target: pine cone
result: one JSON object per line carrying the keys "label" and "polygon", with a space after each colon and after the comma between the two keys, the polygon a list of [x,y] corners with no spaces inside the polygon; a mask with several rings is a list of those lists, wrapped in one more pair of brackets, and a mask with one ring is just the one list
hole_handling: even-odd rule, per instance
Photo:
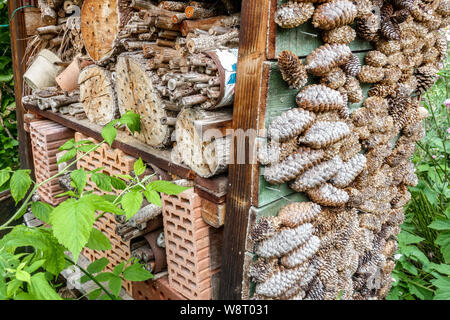
{"label": "pine cone", "polygon": [[313,222],[317,216],[321,213],[321,207],[313,202],[295,202],[284,206],[278,213],[278,217],[284,227],[294,228],[302,224],[307,223]]}
{"label": "pine cone", "polygon": [[389,40],[399,40],[400,38],[400,31],[398,25],[399,24],[393,23],[392,19],[388,19],[386,20],[381,22],[381,26],[380,30],[383,37]]}
{"label": "pine cone", "polygon": [[324,183],[323,185],[318,188],[307,191],[307,194],[310,199],[316,203],[325,206],[337,207],[345,205],[348,202],[349,198],[348,194],[343,190],[335,187],[328,183]]}
{"label": "pine cone", "polygon": [[371,51],[366,54],[365,59],[366,64],[367,64],[374,67],[382,67],[386,65],[387,63],[387,56],[384,54],[376,50],[372,51]]}
{"label": "pine cone", "polygon": [[315,119],[315,114],[311,112],[297,108],[289,110],[276,118],[273,121],[270,125],[268,131],[268,136],[272,141],[276,141],[281,142],[286,141],[300,134],[307,128],[312,124]]}
{"label": "pine cone", "polygon": [[291,89],[299,89],[306,84],[308,78],[306,70],[301,60],[294,54],[290,51],[286,50],[280,53],[278,57],[278,64],[284,81],[286,81]]}
{"label": "pine cone", "polygon": [[349,76],[356,77],[361,70],[361,64],[359,59],[356,55],[352,54],[350,58],[346,63],[341,66],[342,70]]}
{"label": "pine cone", "polygon": [[357,9],[351,1],[347,0],[335,0],[335,1],[323,4],[318,6],[314,12],[312,23],[314,27],[325,30],[329,30],[352,23],[355,18],[357,14]]}
{"label": "pine cone", "polygon": [[395,92],[395,88],[391,85],[384,84],[380,83],[381,84],[375,84],[370,90],[369,88],[368,95],[369,97],[376,96],[384,98],[388,96],[393,94]]}
{"label": "pine cone", "polygon": [[272,259],[268,261],[265,259],[259,258],[259,259],[255,261],[250,265],[248,273],[249,277],[251,277],[253,281],[258,283],[266,281],[273,273],[278,265],[278,263],[277,259]]}
{"label": "pine cone", "polygon": [[407,9],[403,9],[396,11],[392,17],[391,18],[395,24],[400,24],[406,21],[410,16],[410,11]]}
{"label": "pine cone", "polygon": [[372,13],[369,14],[364,16],[359,19],[357,19],[356,26],[356,32],[359,37],[365,40],[370,41],[375,41],[379,30],[381,26],[380,23],[380,18],[379,16]]}
{"label": "pine cone", "polygon": [[335,177],[330,180],[331,184],[339,188],[344,188],[350,184],[364,169],[366,165],[366,157],[361,154],[357,154],[352,158],[348,161],[343,163],[342,167],[340,169],[337,173]]}
{"label": "pine cone", "polygon": [[315,122],[307,131],[304,136],[299,138],[299,142],[307,145],[314,148],[318,149],[323,148],[335,143],[349,135],[351,131],[347,124],[344,122]]}
{"label": "pine cone", "polygon": [[295,153],[283,160],[283,161],[264,168],[264,176],[265,180],[272,184],[281,184],[291,180],[295,178],[302,173],[307,170],[311,168],[315,165],[321,161],[324,156],[324,150],[315,150],[308,148],[299,148],[296,153]]}
{"label": "pine cone", "polygon": [[370,65],[364,65],[361,70],[361,71],[358,75],[358,79],[363,83],[375,83],[379,82],[383,80],[385,75],[384,70],[383,68],[368,66]]}
{"label": "pine cone", "polygon": [[258,242],[271,237],[275,235],[278,231],[280,227],[280,221],[278,218],[274,217],[263,217],[259,222],[259,223],[255,225],[251,231],[250,235],[250,239],[253,241]]}
{"label": "pine cone", "polygon": [[400,41],[396,40],[382,40],[377,43],[377,50],[388,56],[400,51],[401,51],[401,48]]}
{"label": "pine cone", "polygon": [[436,40],[436,48],[439,53],[439,61],[444,61],[447,56],[448,45],[446,37],[444,34],[439,34]]}
{"label": "pine cone", "polygon": [[436,48],[432,47],[430,48],[424,52],[422,62],[424,64],[429,64],[434,63],[439,60],[439,50]]}
{"label": "pine cone", "polygon": [[437,9],[436,8],[436,12],[445,17],[450,16],[450,0],[440,0],[440,2]]}
{"label": "pine cone", "polygon": [[356,78],[352,77],[348,77],[346,82],[344,86],[344,88],[347,92],[348,100],[352,103],[358,103],[362,101],[363,99],[363,93],[359,82]]}
{"label": "pine cone", "polygon": [[352,54],[350,49],[347,45],[337,44],[326,44],[319,47],[306,57],[306,68],[308,72],[314,75],[319,76],[324,76],[334,68],[346,63],[350,58]]}
{"label": "pine cone", "polygon": [[394,67],[390,67],[384,68],[384,76],[383,83],[388,84],[395,85],[400,79],[402,75],[402,71],[397,67],[392,66]]}
{"label": "pine cone", "polygon": [[380,10],[380,15],[381,23],[382,23],[390,19],[394,12],[394,9],[392,5],[388,3],[384,3]]}
{"label": "pine cone", "polygon": [[320,239],[316,236],[312,236],[308,241],[298,248],[294,250],[288,254],[282,257],[281,264],[287,268],[292,268],[300,265],[304,263],[312,257],[318,250],[320,246]]}
{"label": "pine cone", "polygon": [[344,102],[341,96],[338,91],[329,88],[323,85],[309,85],[301,90],[296,97],[296,102],[299,107],[315,112],[321,112],[333,110],[338,110],[344,107]]}
{"label": "pine cone", "polygon": [[401,9],[406,9],[410,11],[414,9],[414,0],[391,0],[391,2],[396,8]]}
{"label": "pine cone", "polygon": [[324,77],[321,79],[320,83],[330,88],[335,90],[341,87],[345,84],[346,80],[346,76],[344,72],[340,68],[336,68],[331,71]]}
{"label": "pine cone", "polygon": [[376,7],[372,4],[371,0],[357,0],[359,1],[354,1],[354,5],[356,6],[357,10],[357,18],[359,18],[363,16],[371,13],[375,8]]}
{"label": "pine cone", "polygon": [[356,36],[356,32],[351,27],[346,25],[347,26],[344,26],[327,31],[323,31],[322,38],[325,43],[334,44],[348,44],[355,40]]}
{"label": "pine cone", "polygon": [[285,28],[294,28],[299,26],[304,23],[311,18],[314,12],[314,7],[312,3],[304,2],[294,2],[290,1],[286,3],[279,6],[275,14],[275,21],[280,27]]}
{"label": "pine cone", "polygon": [[417,91],[420,95],[422,94],[433,86],[437,79],[437,75],[436,77],[438,71],[434,66],[429,64],[424,66],[417,69],[415,75],[418,83],[416,92]]}

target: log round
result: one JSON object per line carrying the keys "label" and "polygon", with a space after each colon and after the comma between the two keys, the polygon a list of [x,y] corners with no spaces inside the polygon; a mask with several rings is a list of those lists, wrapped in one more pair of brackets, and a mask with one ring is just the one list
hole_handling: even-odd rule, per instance
{"label": "log round", "polygon": [[141,132],[136,136],[142,141],[154,147],[166,147],[170,142],[170,137],[173,130],[173,124],[161,120],[172,118],[174,114],[163,109],[160,97],[153,83],[156,74],[149,69],[148,61],[141,54],[124,53],[119,56],[116,68],[116,88],[120,113],[123,114],[129,110],[141,115]]}
{"label": "log round", "polygon": [[206,178],[219,174],[227,170],[230,152],[230,137],[224,137],[219,134],[213,139],[202,139],[201,135],[195,128],[194,121],[199,120],[203,120],[223,118],[228,118],[233,114],[231,110],[213,112],[204,110],[198,107],[186,108],[179,113],[176,124],[176,144],[172,152],[172,160],[183,163],[188,166],[200,176]]}
{"label": "log round", "polygon": [[129,19],[133,10],[129,5],[130,0],[85,0],[81,10],[81,31],[84,44],[87,52],[91,59],[98,63],[103,63],[113,56],[117,52],[118,46],[118,42],[117,38],[120,31]]}
{"label": "log round", "polygon": [[91,122],[102,125],[109,123],[119,115],[115,90],[111,72],[97,65],[91,65],[81,70],[78,80],[80,87],[80,101],[83,105],[86,115]]}

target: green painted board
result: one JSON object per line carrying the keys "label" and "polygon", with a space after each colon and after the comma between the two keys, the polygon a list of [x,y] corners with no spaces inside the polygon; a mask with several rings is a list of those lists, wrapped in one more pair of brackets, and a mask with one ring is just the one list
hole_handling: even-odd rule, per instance
{"label": "green painted board", "polygon": [[[297,107],[295,100],[298,90],[294,89],[290,89],[282,77],[276,62],[271,62],[270,69],[269,87],[268,91],[265,120],[265,127],[266,129],[273,120],[273,119],[289,109]],[[272,185],[265,181],[263,174],[264,167],[260,167],[260,179],[258,203],[259,207],[265,206],[265,205],[290,194],[295,192],[285,184],[278,186]],[[364,97],[363,102],[367,97],[367,93],[371,86],[370,84],[363,84],[362,86]],[[366,52],[356,53],[362,63],[363,63]],[[350,109],[358,109],[362,104],[362,103],[348,105]],[[309,79],[308,84],[317,83],[318,79],[310,76]]]}
{"label": "green painted board", "polygon": [[257,208],[252,207],[251,211],[255,213],[256,217],[256,223],[263,217],[273,216],[277,215],[278,211],[286,205],[292,202],[302,202],[309,201],[306,195],[302,193],[294,193],[278,200],[272,202],[264,206]]}
{"label": "green painted board", "polygon": [[[324,44],[322,40],[320,30],[313,27],[310,19],[309,21],[296,28],[288,29],[281,28],[277,26],[276,34],[275,53],[276,57],[282,50],[289,50],[293,52],[298,56],[305,57],[318,47]],[[354,51],[373,50],[373,45],[369,42],[358,38],[350,44],[350,49]],[[286,2],[288,0],[280,0],[279,4]]]}

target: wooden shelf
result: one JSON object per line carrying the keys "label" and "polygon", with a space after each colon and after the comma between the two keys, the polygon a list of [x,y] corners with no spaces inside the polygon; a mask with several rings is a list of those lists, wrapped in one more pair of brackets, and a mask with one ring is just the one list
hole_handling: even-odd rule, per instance
{"label": "wooden shelf", "polygon": [[[128,154],[137,158],[141,157],[143,161],[154,165],[170,173],[185,179],[194,180],[196,186],[200,186],[201,190],[212,196],[209,199],[214,202],[223,202],[224,192],[226,195],[227,174],[207,179],[197,176],[194,171],[187,167],[182,165],[176,164],[171,161],[171,149],[164,150],[153,148],[124,132],[119,130],[116,139],[111,147],[117,148]],[[24,107],[28,110],[48,119],[52,120],[76,131],[80,132],[99,141],[103,140],[101,136],[102,126],[92,123],[86,119],[81,120],[69,115],[64,115],[50,111],[42,110],[35,106],[30,104],[25,104]]]}

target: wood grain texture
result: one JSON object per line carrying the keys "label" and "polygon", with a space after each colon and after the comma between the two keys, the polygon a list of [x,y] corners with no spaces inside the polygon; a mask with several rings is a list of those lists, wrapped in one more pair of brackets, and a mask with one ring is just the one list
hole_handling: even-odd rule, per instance
{"label": "wood grain texture", "polygon": [[[259,115],[261,99],[261,85],[263,78],[263,64],[266,59],[266,47],[268,35],[268,26],[270,2],[257,0],[244,0],[242,3],[239,54],[235,100],[234,104],[233,129],[245,130],[258,128]],[[247,162],[243,164],[231,164],[229,168],[229,192],[227,198],[227,206],[222,257],[222,265],[227,267],[222,268],[219,295],[219,299],[242,299],[242,287],[245,244],[247,234],[248,216],[255,190],[254,188],[258,185],[258,165]],[[249,150],[249,145],[253,144],[256,136],[248,137],[248,143],[245,147],[246,155],[254,156],[254,150]],[[237,144],[235,144],[233,150],[236,155]]]}
{"label": "wood grain texture", "polygon": [[[34,168],[31,147],[31,141],[29,136],[24,129],[24,124],[23,117],[26,112],[22,103],[22,97],[24,93],[23,80],[23,75],[25,71],[25,64],[22,63],[26,46],[26,37],[27,39],[25,24],[25,20],[23,12],[19,9],[10,24],[10,30],[12,50],[13,69],[14,75],[15,90],[16,112],[19,147],[20,167],[30,169],[34,172]],[[17,0],[10,0],[7,4],[10,18],[15,9],[21,6],[21,1]]]}

